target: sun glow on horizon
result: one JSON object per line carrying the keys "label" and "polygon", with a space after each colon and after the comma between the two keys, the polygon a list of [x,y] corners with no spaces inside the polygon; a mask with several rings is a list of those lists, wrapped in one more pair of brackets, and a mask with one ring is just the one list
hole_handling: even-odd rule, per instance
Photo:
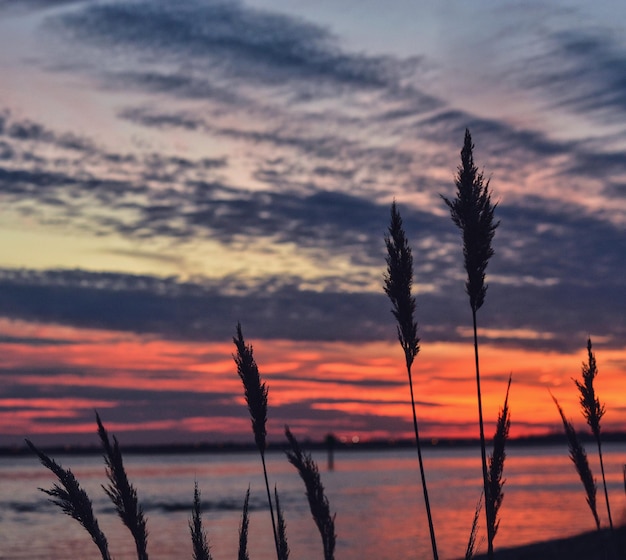
{"label": "sun glow on horizon", "polygon": [[[75,329],[60,326],[0,321],[0,330],[14,339],[2,341],[4,389],[0,404],[0,444],[11,444],[38,435],[67,443],[93,432],[93,409],[103,410],[111,430],[127,434],[136,443],[149,434],[150,441],[170,441],[249,440],[249,420],[241,385],[232,357],[233,347],[229,342],[180,342],[118,332]],[[262,378],[269,387],[268,432],[270,439],[280,439],[285,422],[311,439],[321,439],[328,433],[349,437],[357,432],[362,441],[378,438],[399,439],[412,437],[408,383],[399,345],[393,342],[347,343],[251,340]],[[494,430],[497,414],[502,405],[509,373],[513,376],[510,397],[512,437],[543,434],[559,429],[560,420],[547,390],[552,391],[576,425],[585,426],[581,417],[578,421],[578,395],[571,378],[579,376],[584,350],[573,354],[498,347],[485,343],[481,348],[483,403],[487,434]],[[426,343],[412,366],[420,432],[425,438],[476,437],[476,396],[472,345],[457,343]],[[626,351],[600,349],[596,351],[600,373],[597,379],[597,391],[606,407],[605,430],[619,429],[626,421],[626,396],[619,390]]]}

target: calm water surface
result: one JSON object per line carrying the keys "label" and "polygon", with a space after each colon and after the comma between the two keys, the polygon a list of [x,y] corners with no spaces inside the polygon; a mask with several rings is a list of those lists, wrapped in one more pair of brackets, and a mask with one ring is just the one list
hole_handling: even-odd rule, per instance
{"label": "calm water surface", "polygon": [[[150,559],[157,560],[192,558],[188,526],[194,479],[200,484],[206,525],[214,560],[236,558],[241,508],[247,487],[251,487],[250,550],[251,560],[270,560],[275,557],[259,457],[251,454],[128,456],[124,461],[148,517]],[[431,550],[414,450],[370,452],[362,451],[336,453],[335,471],[325,472],[325,454],[313,455],[319,462],[332,511],[336,511],[337,560],[428,558]],[[593,529],[594,525],[581,485],[564,448],[527,447],[510,449],[505,467],[506,486],[496,547],[512,546]],[[0,555],[1,559],[58,560],[70,558],[100,558],[96,547],[78,523],[58,511],[37,488],[50,488],[54,478],[32,457],[0,458]],[[474,511],[481,487],[479,449],[427,449],[424,457],[440,557],[445,560],[463,557]],[[292,558],[303,560],[322,558],[320,538],[309,513],[304,491],[298,475],[281,453],[267,455],[271,484],[277,484],[285,514]],[[71,468],[92,499],[101,526],[108,538],[111,551],[116,560],[135,559],[133,542],[118,519],[100,486],[105,480],[101,457],[60,457],[62,466]],[[626,505],[621,466],[626,463],[626,445],[606,445],[606,464],[613,518],[622,521]],[[598,500],[602,522],[606,519],[603,496],[599,489]],[[590,462],[597,477],[600,472],[589,447]]]}

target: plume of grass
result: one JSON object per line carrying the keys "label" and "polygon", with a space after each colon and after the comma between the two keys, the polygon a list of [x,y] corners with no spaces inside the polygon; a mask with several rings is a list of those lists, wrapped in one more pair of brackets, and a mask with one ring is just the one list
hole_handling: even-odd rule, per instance
{"label": "plume of grass", "polygon": [[384,290],[392,304],[392,312],[397,321],[397,333],[400,344],[404,352],[409,384],[414,431],[421,479],[425,505],[429,527],[433,556],[434,560],[438,560],[438,553],[421,449],[412,378],[412,364],[419,351],[419,339],[417,335],[417,323],[414,318],[416,307],[416,301],[412,294],[413,274],[413,265],[412,252],[405,234],[400,214],[394,201],[391,207],[391,215],[388,233],[385,237],[387,252],[387,271],[384,278]]}
{"label": "plume of grass", "polygon": [[138,560],[148,560],[147,545],[147,538],[148,534],[145,517],[141,506],[138,501],[137,491],[129,481],[124,466],[121,451],[117,439],[114,435],[112,445],[108,434],[97,412],[96,417],[98,428],[98,433],[105,453],[104,457],[107,477],[110,482],[107,486],[102,486],[105,492],[111,500],[120,518],[132,535],[135,543]]}
{"label": "plume of grass", "polygon": [[597,513],[596,500],[596,483],[591,470],[585,450],[581,443],[573,426],[567,419],[555,396],[551,395],[561,417],[567,438],[569,450],[570,458],[574,464],[586,492],[586,499],[595,521],[597,530],[600,530],[600,521]]}
{"label": "plume of grass", "polygon": [[286,525],[281,507],[277,490],[275,486],[274,493],[276,507],[278,539],[280,547],[279,548],[280,553],[279,558],[281,560],[288,560],[290,552],[286,536]]}
{"label": "plume of grass", "polygon": [[[463,148],[461,152],[461,163],[455,181],[457,192],[454,200],[441,196],[450,210],[452,221],[461,230],[464,260],[464,264],[467,274],[466,288],[472,312],[479,426],[484,490],[486,504],[489,500],[489,487],[481,392],[476,313],[483,305],[487,289],[485,282],[485,273],[489,260],[493,255],[492,241],[499,222],[494,222],[494,214],[497,204],[492,204],[489,183],[478,170],[473,161],[473,145],[470,133],[466,128]],[[489,510],[485,507],[487,519],[488,559],[493,559],[493,538],[492,527],[489,521]]]}
{"label": "plume of grass", "polygon": [[597,444],[600,465],[604,491],[609,523],[611,531],[613,531],[613,525],[604,468],[601,439],[601,419],[605,413],[605,407],[600,402],[595,393],[593,383],[594,379],[598,373],[596,360],[592,348],[591,338],[588,338],[587,344],[588,362],[582,364],[582,381],[574,380],[580,394],[579,400],[582,413],[591,429]]}
{"label": "plume of grass", "polygon": [[472,524],[465,555],[465,560],[472,560],[474,557],[477,551],[479,543],[476,542],[477,535],[479,523],[479,519],[482,507],[483,499],[483,492],[481,492],[480,497],[476,505],[473,519]]}
{"label": "plume of grass", "polygon": [[505,399],[503,407],[499,413],[493,443],[493,451],[489,458],[488,464],[489,494],[489,503],[485,505],[490,510],[487,517],[491,525],[491,532],[494,538],[497,532],[499,525],[498,513],[504,497],[503,488],[505,481],[502,477],[506,455],[505,450],[505,446],[508,439],[510,427],[510,411],[508,405],[508,399],[512,376],[510,376],[508,382]]}
{"label": "plume of grass", "polygon": [[307,498],[309,503],[311,513],[320,533],[323,545],[324,555],[324,560],[334,560],[334,553],[336,538],[334,523],[334,515],[331,517],[328,499],[325,495],[318,468],[315,462],[309,454],[303,451],[288,427],[285,427],[285,433],[291,448],[286,452],[289,461],[298,471],[305,485]]}
{"label": "plume of grass", "polygon": [[249,506],[250,488],[248,487],[245,498],[243,508],[239,534],[238,560],[249,560],[248,547],[247,545],[248,541],[249,517]]}
{"label": "plume of grass", "polygon": [[280,547],[278,537],[265,460],[268,389],[266,383],[261,381],[259,370],[253,355],[253,347],[246,344],[242,333],[241,323],[238,323],[233,341],[236,347],[236,353],[232,356],[236,364],[238,374],[243,383],[245,396],[251,420],[256,445],[260,454],[264,476],[268,502],[270,510],[273,533],[277,557],[280,560]]}
{"label": "plume of grass", "polygon": [[194,486],[194,496],[192,512],[192,517],[189,523],[189,527],[191,535],[193,552],[193,560],[212,560],[206,532],[203,527],[200,495],[197,480]]}
{"label": "plume of grass", "polygon": [[64,468],[36,447],[30,440],[26,439],[27,446],[39,457],[41,463],[58,478],[60,485],[55,483],[51,490],[39,489],[50,497],[50,501],[59,507],[63,512],[79,522],[82,527],[87,531],[98,548],[103,560],[111,560],[107,539],[99,527],[98,522],[93,511],[92,503],[87,494],[80,486],[72,471]]}

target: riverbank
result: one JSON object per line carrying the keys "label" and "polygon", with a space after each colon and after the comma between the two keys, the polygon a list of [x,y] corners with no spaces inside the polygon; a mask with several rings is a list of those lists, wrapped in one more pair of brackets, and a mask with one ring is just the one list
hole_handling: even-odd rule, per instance
{"label": "riverbank", "polygon": [[[615,529],[615,539],[611,539],[611,532],[607,528],[599,532],[593,531],[561,539],[556,539],[508,549],[500,549],[496,548],[495,555],[496,560],[611,560],[616,559],[621,560],[626,559],[626,526]],[[487,554],[476,555],[476,560],[486,560]]]}

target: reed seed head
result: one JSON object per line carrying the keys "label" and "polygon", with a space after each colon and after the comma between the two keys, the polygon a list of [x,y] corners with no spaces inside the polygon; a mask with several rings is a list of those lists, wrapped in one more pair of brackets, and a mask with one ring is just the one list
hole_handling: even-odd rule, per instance
{"label": "reed seed head", "polygon": [[197,480],[194,485],[194,496],[192,512],[192,517],[189,522],[189,526],[191,534],[193,553],[193,560],[212,560],[206,532],[203,527],[200,495]]}
{"label": "reed seed head", "polygon": [[387,251],[387,272],[384,277],[384,290],[392,303],[392,312],[397,321],[397,328],[398,338],[404,351],[407,367],[410,368],[419,350],[419,339],[417,335],[417,323],[414,318],[416,303],[411,291],[413,282],[413,264],[412,253],[404,231],[400,214],[394,201],[391,207],[391,220],[385,240]]}
{"label": "reed seed head", "polygon": [[236,335],[233,339],[237,352],[232,356],[237,366],[237,372],[243,383],[246,400],[251,419],[256,444],[260,452],[264,453],[266,446],[266,432],[268,389],[265,382],[261,382],[259,371],[253,355],[253,349],[251,345],[246,345],[242,332],[241,326],[238,322]]}
{"label": "reed seed head", "polygon": [[96,417],[98,428],[98,434],[105,452],[104,456],[106,467],[106,473],[110,483],[102,487],[113,503],[120,518],[131,533],[134,539],[139,560],[148,560],[147,545],[148,534],[146,517],[138,500],[137,491],[129,481],[124,465],[121,452],[117,438],[113,435],[113,444],[111,444],[108,434],[97,412]]}
{"label": "reed seed head", "polygon": [[92,503],[86,492],[82,489],[71,470],[64,468],[36,447],[30,440],[26,439],[27,446],[39,457],[41,463],[59,478],[60,485],[55,483],[51,490],[39,489],[49,496],[51,502],[61,508],[63,512],[79,522],[82,527],[87,531],[100,551],[103,560],[110,560],[107,540],[100,528],[93,511]]}
{"label": "reed seed head", "polygon": [[282,509],[280,505],[279,496],[276,487],[274,489],[274,494],[277,516],[277,530],[279,546],[278,549],[278,560],[288,560],[290,552],[286,535],[286,525]]}
{"label": "reed seed head", "polygon": [[324,491],[317,465],[310,455],[302,450],[296,439],[286,426],[285,433],[291,449],[286,452],[288,460],[298,471],[304,483],[311,513],[321,535],[324,551],[324,560],[333,560],[336,538],[334,524],[334,517],[330,513],[329,503]]}
{"label": "reed seed head", "polygon": [[454,201],[442,196],[450,210],[452,220],[462,232],[464,261],[468,277],[466,283],[466,290],[469,296],[471,308],[475,312],[483,305],[487,288],[485,281],[485,273],[489,260],[493,255],[492,241],[499,222],[494,222],[494,212],[497,204],[491,204],[491,195],[489,189],[489,180],[485,180],[483,174],[479,172],[474,163],[473,154],[474,147],[469,130],[465,130],[464,146],[461,151],[461,163],[455,181],[457,189],[457,195]]}
{"label": "reed seed head", "polygon": [[596,439],[600,439],[600,434],[601,428],[600,421],[605,412],[605,408],[596,396],[593,384],[594,379],[598,373],[595,356],[592,350],[592,345],[590,337],[587,342],[588,362],[582,364],[582,381],[574,380],[575,383],[579,390],[580,394],[579,400],[581,406],[581,410]]}
{"label": "reed seed head", "polygon": [[503,407],[499,412],[496,429],[493,442],[493,451],[489,458],[488,473],[488,484],[489,494],[486,506],[489,514],[489,521],[491,525],[491,534],[495,537],[499,526],[498,513],[503,500],[504,494],[502,490],[505,482],[503,478],[503,472],[506,455],[505,450],[505,446],[508,439],[511,421],[508,400],[512,377],[510,375]]}
{"label": "reed seed head", "polygon": [[476,505],[473,519],[472,524],[465,555],[465,560],[471,560],[474,558],[481,543],[476,541],[477,537],[479,522],[480,513],[482,509],[483,497],[482,491],[480,497]]}
{"label": "reed seed head", "polygon": [[249,514],[249,509],[250,487],[248,487],[245,498],[242,513],[242,517],[240,526],[239,537],[238,560],[249,560],[248,547]]}
{"label": "reed seed head", "polygon": [[596,500],[597,486],[590,467],[586,452],[571,422],[567,420],[563,411],[556,398],[551,395],[561,417],[568,442],[570,458],[574,464],[586,492],[586,500],[589,506],[595,521],[597,529],[600,530],[600,523],[597,511]]}

